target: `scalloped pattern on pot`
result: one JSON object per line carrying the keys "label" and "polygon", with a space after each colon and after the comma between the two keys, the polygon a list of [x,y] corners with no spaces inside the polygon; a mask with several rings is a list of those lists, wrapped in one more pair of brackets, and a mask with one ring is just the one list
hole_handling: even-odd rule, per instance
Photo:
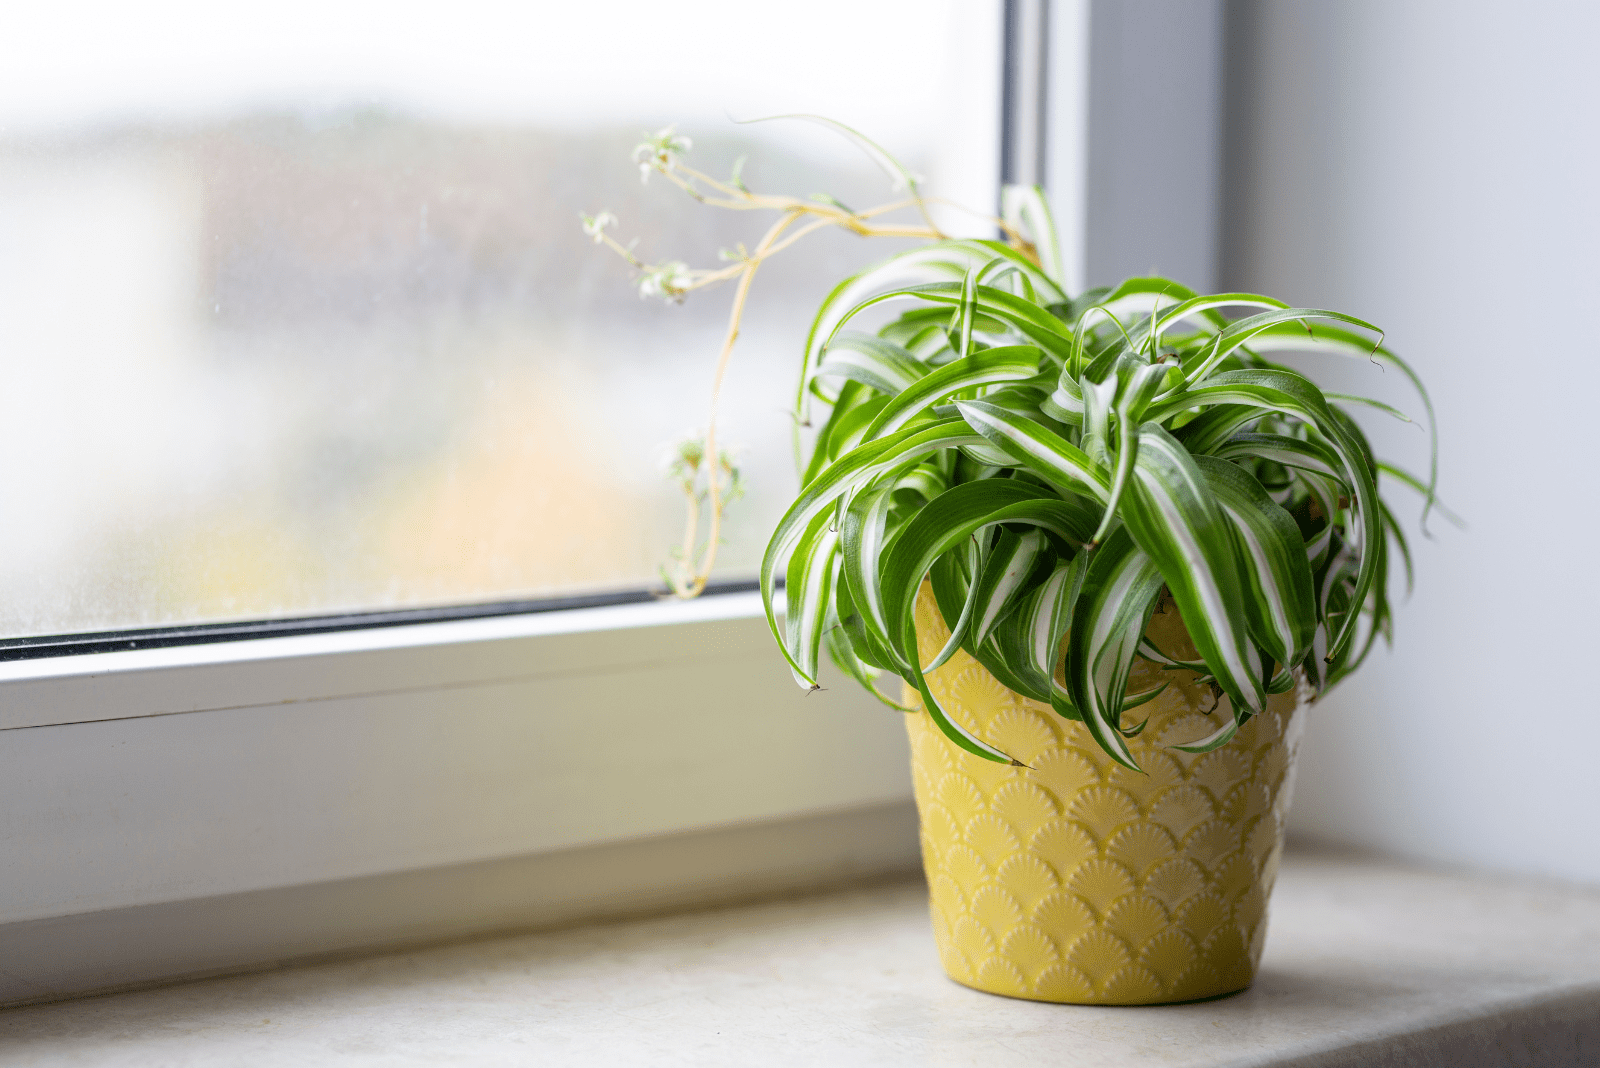
{"label": "scalloped pattern on pot", "polygon": [[[1096,1004],[1149,1004],[1197,999],[1243,989],[1253,980],[1265,939],[1267,902],[1276,875],[1301,723],[1298,693],[1276,695],[1224,748],[1192,756],[1164,746],[1200,739],[1214,730],[1213,695],[1192,673],[1138,661],[1129,683],[1131,693],[1170,683],[1159,697],[1129,713],[1150,718],[1129,746],[1146,775],[1123,769],[1099,750],[1083,726],[1005,688],[965,652],[959,652],[929,676],[930,689],[961,725],[1030,765],[1018,768],[984,760],[954,747],[923,713],[907,716],[934,933],[943,964],[953,980],[988,992],[1036,1000]],[[1198,659],[1176,610],[1169,605],[1152,618],[1149,634],[1161,648],[1181,659]],[[923,662],[932,660],[949,635],[927,589],[916,604]]]}

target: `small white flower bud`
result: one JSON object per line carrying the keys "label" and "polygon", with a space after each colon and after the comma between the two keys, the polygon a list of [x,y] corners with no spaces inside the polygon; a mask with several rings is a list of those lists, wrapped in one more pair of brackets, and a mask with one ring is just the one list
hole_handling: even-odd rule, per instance
{"label": "small white flower bud", "polygon": [[603,210],[593,216],[581,215],[584,233],[597,244],[602,242],[605,229],[618,223],[616,216],[608,211]]}

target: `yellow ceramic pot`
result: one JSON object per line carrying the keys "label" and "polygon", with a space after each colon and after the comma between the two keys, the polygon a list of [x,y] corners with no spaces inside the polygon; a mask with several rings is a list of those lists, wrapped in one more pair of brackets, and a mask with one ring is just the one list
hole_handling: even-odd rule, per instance
{"label": "yellow ceramic pot", "polygon": [[[1030,766],[1007,766],[973,756],[951,744],[924,713],[908,715],[916,798],[935,937],[944,966],[953,980],[990,993],[1054,1002],[1130,1005],[1184,1001],[1235,992],[1252,983],[1265,938],[1267,903],[1277,871],[1300,723],[1297,693],[1278,695],[1225,746],[1208,754],[1188,755],[1163,747],[1204,738],[1216,728],[1211,691],[1187,671],[1165,671],[1141,660],[1134,668],[1128,691],[1143,692],[1168,680],[1165,693],[1128,715],[1151,719],[1129,746],[1145,775],[1120,767],[1100,750],[1084,727],[1006,688],[972,658],[960,652],[929,676],[930,690],[962,725]],[[1158,646],[1180,659],[1199,659],[1171,603],[1153,618],[1148,632]],[[923,662],[933,659],[950,633],[925,587],[916,609]]]}

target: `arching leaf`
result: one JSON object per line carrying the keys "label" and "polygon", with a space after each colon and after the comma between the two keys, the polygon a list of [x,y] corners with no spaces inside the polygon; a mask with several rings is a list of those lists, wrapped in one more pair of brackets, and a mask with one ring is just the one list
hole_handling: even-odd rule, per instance
{"label": "arching leaf", "polygon": [[815,373],[817,377],[833,376],[851,379],[885,394],[894,395],[908,388],[931,370],[910,352],[877,336],[855,331],[845,331],[838,335],[829,346],[820,365]]}
{"label": "arching leaf", "polygon": [[1059,286],[1065,285],[1066,276],[1063,252],[1048,201],[1041,186],[1007,185],[1002,190],[1001,202],[1002,216],[1008,225],[1025,234],[1033,244],[1044,273]]}
{"label": "arching leaf", "polygon": [[1313,582],[1299,529],[1288,513],[1269,497],[1258,481],[1233,463],[1204,455],[1191,458],[1204,476],[1234,534],[1240,573],[1245,583],[1244,607],[1251,635],[1260,646],[1286,668],[1298,665],[1309,651],[1317,622]]}
{"label": "arching leaf", "polygon": [[[1329,409],[1317,388],[1300,376],[1285,370],[1246,370],[1219,374],[1204,384],[1184,391],[1178,396],[1153,404],[1147,415],[1153,422],[1199,404],[1235,404],[1290,415],[1308,422],[1335,451],[1344,470],[1344,480],[1355,492],[1357,513],[1361,523],[1361,545],[1373,551],[1362,551],[1353,597],[1356,604],[1365,603],[1382,562],[1382,522],[1375,480],[1359,445]],[[1355,635],[1358,614],[1349,612],[1330,641],[1327,656],[1336,659],[1346,653]],[[1246,706],[1253,709],[1259,706],[1246,701]]]}
{"label": "arching leaf", "polygon": [[872,440],[894,432],[923,410],[961,391],[992,384],[1025,380],[1037,372],[1040,350],[1031,346],[1005,346],[975,352],[929,373],[893,398],[882,410],[865,432],[864,440]]}
{"label": "arching leaf", "polygon": [[1105,471],[1078,448],[1041,424],[983,401],[966,401],[957,403],[958,410],[969,425],[995,445],[1004,457],[1011,458],[1068,492],[1085,495],[1103,503],[1109,500],[1110,486]]}
{"label": "arching leaf", "polygon": [[1196,647],[1224,690],[1253,712],[1264,708],[1261,665],[1248,636],[1241,582],[1229,532],[1215,498],[1193,457],[1158,424],[1148,423],[1141,429],[1139,455],[1123,516],[1134,543],[1153,559],[1176,602]]}
{"label": "arching leaf", "polygon": [[1125,528],[1120,528],[1090,556],[1068,635],[1066,687],[1078,716],[1104,751],[1123,766],[1140,771],[1121,732],[1121,712],[1129,671],[1163,582],[1155,561],[1135,544]]}

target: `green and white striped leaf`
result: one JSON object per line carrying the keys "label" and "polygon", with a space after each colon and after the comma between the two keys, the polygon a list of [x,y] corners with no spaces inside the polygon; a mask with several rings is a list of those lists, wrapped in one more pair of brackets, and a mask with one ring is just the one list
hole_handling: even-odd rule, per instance
{"label": "green and white striped leaf", "polygon": [[[1090,554],[1079,553],[1068,559],[1057,559],[1055,566],[1043,582],[1031,589],[985,645],[968,650],[1009,688],[1031,699],[1052,705],[1057,714],[1076,721],[1080,716],[1055,674],[1064,653],[1063,641],[1070,628],[1074,609]],[[997,663],[1002,670],[996,671],[990,663]]]}
{"label": "green and white striped leaf", "polygon": [[1057,712],[1070,719],[1082,717],[1067,691],[1056,680],[1056,669],[1062,658],[1062,643],[1069,633],[1077,603],[1083,587],[1091,554],[1081,552],[1059,563],[1049,577],[1029,599],[1020,621],[1019,635],[1026,642],[1024,663],[1031,672],[1036,683],[1046,694]]}
{"label": "green and white striped leaf", "polygon": [[967,356],[971,352],[972,334],[977,316],[976,288],[983,269],[982,265],[974,265],[967,272],[963,279],[952,338],[952,343],[958,358]]}
{"label": "green and white striped leaf", "polygon": [[1151,276],[1129,278],[1103,297],[1096,306],[1103,313],[1124,322],[1131,321],[1134,317],[1160,311],[1167,311],[1198,296],[1194,291],[1169,279]]}
{"label": "green and white striped leaf", "polygon": [[837,405],[819,436],[817,451],[804,481],[809,482],[822,467],[860,445],[868,428],[893,398],[889,396],[867,392],[865,399],[859,399],[849,406]]}
{"label": "green and white striped leaf", "polygon": [[[1164,747],[1192,754],[1202,754],[1219,748],[1231,741],[1244,720],[1235,714],[1230,702],[1229,710],[1221,717],[1219,727],[1209,735],[1187,743],[1171,743]],[[1229,700],[1225,695],[1224,700]]]}
{"label": "green and white striped leaf", "polygon": [[1141,428],[1138,460],[1123,512],[1124,521],[1136,545],[1154,560],[1184,619],[1196,648],[1221,686],[1241,704],[1255,713],[1264,707],[1259,657],[1248,639],[1243,590],[1229,531],[1210,487],[1193,458],[1170,434],[1152,422]]}
{"label": "green and white striped leaf", "polygon": [[[1210,407],[1174,432],[1191,454],[1214,454],[1243,428],[1257,424],[1267,413],[1257,406],[1222,402]],[[1186,392],[1164,400],[1157,416],[1158,421],[1165,421],[1183,414],[1183,404],[1190,394]]]}
{"label": "green and white striped leaf", "polygon": [[[881,581],[892,639],[897,639],[901,658],[914,664],[917,660],[917,638],[913,608],[919,588],[938,559],[984,530],[1015,517],[1018,505],[1049,503],[1033,500],[1034,489],[1007,479],[991,479],[955,487],[921,509],[896,540],[882,566]],[[906,678],[918,688],[930,717],[954,744],[986,759],[1013,764],[1013,759],[951,720],[927,686],[922,671],[914,668]],[[968,616],[970,609],[964,606],[961,615]],[[970,591],[965,604],[971,605]]]}
{"label": "green and white striped leaf", "polygon": [[1264,295],[1249,293],[1226,293],[1210,295],[1198,295],[1182,300],[1171,308],[1165,308],[1151,319],[1151,330],[1156,338],[1169,333],[1186,319],[1198,318],[1202,321],[1202,332],[1213,333],[1226,325],[1226,321],[1217,313],[1217,309],[1228,307],[1252,307],[1273,310],[1288,308],[1286,303]]}
{"label": "green and white striped leaf", "polygon": [[924,463],[916,466],[899,477],[893,485],[892,490],[905,490],[915,493],[926,501],[932,499],[950,487],[949,477],[934,464]]}
{"label": "green and white striped leaf", "polygon": [[[958,485],[928,503],[906,524],[881,563],[880,578],[887,632],[907,663],[916,663],[913,605],[919,588],[937,559],[996,523],[994,516],[1017,504],[1037,498],[1037,489],[1008,479],[989,479]],[[972,589],[978,584],[974,576]]]}
{"label": "green and white striped leaf", "polygon": [[981,758],[1000,763],[1020,766],[1021,762],[979,738],[951,719],[930,690],[923,674],[917,671],[913,683],[920,695],[926,712],[945,736],[959,747]]}
{"label": "green and white striped leaf", "polygon": [[815,687],[819,652],[829,605],[826,595],[833,580],[838,535],[830,526],[830,516],[825,513],[817,516],[808,526],[789,562],[786,580],[786,611],[785,616],[787,645],[794,653],[792,671],[798,683],[809,688]]}
{"label": "green and white striped leaf", "polygon": [[[1006,638],[1016,627],[1020,607],[1007,615],[988,642],[978,645],[968,640],[963,647],[1003,684],[1014,691],[1041,701],[1049,701],[1049,689],[1036,687],[1010,665],[1019,660],[1003,650]],[[937,561],[929,573],[929,582],[942,615],[948,621],[958,616],[969,587],[954,554],[946,554]]]}
{"label": "green and white striped leaf", "polygon": [[[877,644],[893,653],[894,647],[889,639],[876,563],[884,552],[887,542],[887,521],[895,485],[875,485],[851,499],[840,524],[840,546],[843,578],[848,587],[855,610],[860,614],[862,624],[876,640]],[[830,514],[825,511],[819,514],[825,518]]]}
{"label": "green and white striped leaf", "polygon": [[1205,348],[1203,355],[1186,374],[1188,384],[1193,385],[1203,381],[1216,371],[1223,360],[1244,346],[1260,338],[1285,336],[1291,332],[1290,323],[1307,333],[1311,330],[1309,320],[1322,319],[1345,323],[1378,333],[1378,328],[1355,317],[1323,309],[1282,308],[1261,313],[1232,323],[1216,334],[1213,343]]}
{"label": "green and white striped leaf", "polygon": [[824,640],[831,659],[839,670],[853,679],[875,698],[886,706],[901,712],[912,712],[916,710],[903,705],[880,691],[877,686],[877,675],[882,672],[865,662],[856,654],[848,632],[843,624],[835,624],[827,627]]}
{"label": "green and white striped leaf", "polygon": [[901,636],[902,650],[909,660],[915,657],[914,634],[910,633],[913,606],[918,589],[936,559],[980,531],[1006,522],[1036,526],[1071,542],[1086,539],[1096,515],[1086,503],[1039,496],[1038,488],[1010,479],[990,479],[956,486],[921,509],[905,528],[888,552],[880,578],[889,634]]}
{"label": "green and white striped leaf", "polygon": [[[1005,290],[978,284],[973,298],[978,312],[1022,336],[1028,342],[1037,345],[1059,360],[1070,355],[1072,341],[1070,331],[1065,323],[1045,309]],[[862,302],[852,311],[852,315],[886,300],[917,299],[958,308],[962,300],[963,284],[935,282],[907,287],[879,295]]]}
{"label": "green and white striped leaf", "polygon": [[1048,428],[1025,417],[983,401],[957,402],[957,408],[968,425],[994,445],[1003,461],[1011,460],[1038,474],[1051,484],[1066,492],[1087,496],[1103,504],[1111,498],[1109,480],[1103,467],[1094,462],[1077,447]]}
{"label": "green and white striped leaf", "polygon": [[883,648],[868,638],[857,613],[839,560],[836,556],[833,599],[824,627],[824,644],[836,666],[868,690],[871,695],[883,704],[902,712],[915,711],[877,689],[877,679],[884,674],[882,664],[887,659]]}
{"label": "green and white striped leaf", "polygon": [[1050,395],[1044,406],[1045,413],[1063,422],[1081,426],[1084,421],[1086,411],[1082,388],[1069,369],[1064,367],[1056,388]]}
{"label": "green and white striped leaf", "polygon": [[[1326,561],[1333,534],[1337,528],[1337,520],[1340,513],[1339,502],[1347,491],[1340,482],[1302,470],[1294,472],[1295,482],[1305,493],[1309,502],[1313,502],[1324,519],[1320,529],[1306,539],[1306,555],[1314,574],[1318,572]],[[1326,517],[1334,517],[1332,522]]]}
{"label": "green and white striped leaf", "polygon": [[1242,433],[1233,436],[1216,449],[1213,455],[1223,460],[1266,459],[1286,467],[1307,471],[1327,477],[1344,486],[1346,478],[1343,465],[1335,451],[1318,441],[1294,438],[1277,434]]}
{"label": "green and white striped leaf", "polygon": [[865,431],[864,440],[873,440],[895,432],[924,410],[962,391],[998,383],[1023,381],[1037,374],[1040,350],[1032,346],[1007,346],[987,349],[970,354],[927,374],[890,400]]}
{"label": "green and white striped leaf", "polygon": [[1272,499],[1256,479],[1236,465],[1225,460],[1202,455],[1191,458],[1203,474],[1224,515],[1233,528],[1240,573],[1245,582],[1244,608],[1251,635],[1285,670],[1299,664],[1309,650],[1318,624],[1312,574],[1307,562],[1303,539],[1292,517]]}
{"label": "green and white striped leaf", "polygon": [[[945,664],[962,645],[980,602],[982,591],[982,582],[970,582],[966,597],[946,643],[929,663],[919,667],[919,672],[925,676]],[[968,575],[980,575],[986,565],[988,555],[980,539],[974,538],[961,547],[966,560],[964,569]]]}
{"label": "green and white striped leaf", "polygon": [[[777,623],[773,597],[777,572],[813,521],[831,509],[844,496],[858,491],[874,479],[890,472],[905,473],[932,454],[984,440],[959,420],[909,428],[883,439],[859,446],[829,465],[806,485],[779,523],[762,558],[760,581],[769,627],[802,685],[815,686],[815,674],[803,671],[796,648],[791,647]],[[796,597],[805,598],[806,590],[787,592],[791,610]]]}
{"label": "green and white striped leaf", "polygon": [[895,657],[884,642],[870,633],[856,605],[844,572],[842,546],[840,564],[834,586],[833,619],[837,622],[852,649],[854,656],[873,672],[892,670],[898,678],[902,674]]}
{"label": "green and white striped leaf", "polygon": [[[805,388],[824,351],[842,326],[878,295],[888,292],[906,293],[906,287],[946,279],[962,279],[971,268],[1002,257],[1027,273],[1031,286],[1053,302],[1067,299],[1054,282],[1021,254],[1001,243],[984,240],[962,240],[939,242],[899,254],[840,282],[822,303],[808,333],[800,377],[802,388],[796,400],[802,423],[809,423],[809,404]],[[915,344],[906,343],[904,347],[926,357]]]}
{"label": "green and white striped leaf", "polygon": [[830,344],[816,373],[817,377],[833,376],[854,380],[882,393],[894,395],[910,387],[931,370],[909,351],[877,336],[855,331],[842,331]]}
{"label": "green and white striped leaf", "polygon": [[836,397],[831,401],[832,409],[813,440],[809,459],[803,459],[801,429],[797,424],[792,431],[797,466],[803,466],[801,485],[807,484],[839,452],[838,445],[844,436],[838,432],[841,425],[855,409],[867,404],[877,404],[879,408],[888,398],[856,382],[847,380],[842,383]]}
{"label": "green and white striped leaf", "polygon": [[1203,660],[1197,661],[1186,661],[1177,659],[1168,654],[1146,635],[1141,641],[1138,652],[1142,656],[1165,667],[1189,670],[1202,675],[1209,675],[1209,669]]}
{"label": "green and white striped leaf", "polygon": [[1119,386],[1114,405],[1114,410],[1119,422],[1137,425],[1142,421],[1144,413],[1158,392],[1172,367],[1164,362],[1145,362],[1126,353],[1123,358],[1125,366],[1118,371]]}
{"label": "green and white striped leaf", "polygon": [[960,452],[975,464],[981,466],[984,470],[974,473],[973,477],[980,478],[993,477],[997,474],[1004,471],[1010,460],[1009,454],[995,446],[981,440],[961,447]]}
{"label": "green and white striped leaf", "polygon": [[[1319,323],[1311,330],[1295,329],[1284,323],[1260,332],[1252,339],[1252,348],[1261,351],[1298,351],[1333,354],[1348,358],[1366,360],[1397,369],[1404,375],[1422,402],[1427,416],[1429,440],[1429,476],[1423,489],[1425,502],[1421,525],[1426,533],[1428,513],[1435,506],[1438,477],[1438,450],[1437,421],[1430,397],[1420,378],[1410,365],[1380,343],[1375,343],[1360,334],[1326,323]],[[1357,322],[1357,326],[1381,335],[1381,331],[1367,323]]]}
{"label": "green and white striped leaf", "polygon": [[976,587],[976,613],[971,630],[972,645],[983,645],[1021,598],[1027,580],[1034,571],[1048,548],[1048,543],[1043,533],[1037,527],[1022,534],[1007,531],[1002,532],[989,556]]}
{"label": "green and white striped leaf", "polygon": [[[1092,544],[1098,544],[1117,520],[1117,505],[1132,473],[1137,459],[1139,439],[1139,420],[1166,374],[1167,368],[1161,364],[1145,364],[1131,354],[1125,353],[1119,362],[1119,372],[1115,379],[1107,379],[1117,385],[1115,401],[1111,403],[1111,414],[1115,414],[1116,446],[1111,492],[1102,520],[1093,537]],[[1095,386],[1096,408],[1096,422],[1103,418],[1099,412],[1099,401],[1105,392]]]}
{"label": "green and white striped leaf", "polygon": [[1066,681],[1072,707],[1101,748],[1118,763],[1133,770],[1141,770],[1128,748],[1121,727],[1121,713],[1132,663],[1162,585],[1162,576],[1154,560],[1134,543],[1125,527],[1119,527],[1104,544],[1091,553],[1069,631]]}
{"label": "green and white striped leaf", "polygon": [[1083,381],[1082,385],[1085,408],[1081,444],[1091,460],[1109,470],[1114,466],[1111,417],[1112,410],[1119,384],[1115,377],[1109,377],[1102,381]]}
{"label": "green and white striped leaf", "polygon": [[[1354,595],[1356,603],[1365,603],[1382,562],[1382,523],[1374,475],[1368,466],[1359,443],[1352,439],[1314,385],[1288,370],[1247,370],[1221,373],[1203,385],[1186,390],[1178,396],[1153,405],[1147,416],[1156,421],[1199,403],[1239,404],[1293,416],[1309,423],[1335,451],[1344,470],[1343,481],[1354,490],[1361,527],[1360,545],[1379,548],[1361,554]],[[1349,613],[1331,640],[1327,656],[1337,659],[1347,651],[1355,636],[1356,613]],[[1246,701],[1246,706],[1254,709],[1258,706]]]}

